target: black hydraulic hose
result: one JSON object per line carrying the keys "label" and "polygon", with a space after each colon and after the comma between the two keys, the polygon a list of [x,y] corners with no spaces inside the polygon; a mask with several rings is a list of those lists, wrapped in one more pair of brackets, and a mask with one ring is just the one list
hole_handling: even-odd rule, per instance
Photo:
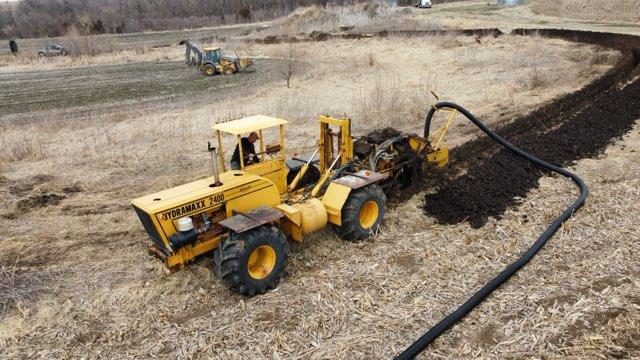
{"label": "black hydraulic hose", "polygon": [[426,348],[429,344],[468,314],[486,298],[533,258],[566,220],[571,217],[574,212],[583,205],[588,195],[588,187],[580,177],[562,168],[544,161],[518,148],[501,137],[490,129],[467,110],[461,106],[451,102],[438,102],[429,112],[425,121],[425,137],[428,137],[431,119],[436,111],[443,108],[456,110],[466,117],[495,141],[518,156],[532,162],[541,167],[570,178],[576,183],[580,190],[580,194],[577,200],[570,206],[545,230],[531,247],[519,258],[486,284],[462,305],[439,322],[401,353],[395,359],[412,359]]}

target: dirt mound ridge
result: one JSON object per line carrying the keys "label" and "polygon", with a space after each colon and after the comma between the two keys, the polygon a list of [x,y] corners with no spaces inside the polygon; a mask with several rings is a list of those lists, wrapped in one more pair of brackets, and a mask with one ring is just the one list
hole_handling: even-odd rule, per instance
{"label": "dirt mound ridge", "polygon": [[263,38],[246,39],[247,42],[270,44],[287,43],[310,42],[325,41],[331,39],[363,39],[375,37],[385,38],[391,36],[404,36],[408,37],[423,36],[442,36],[446,35],[457,36],[470,36],[481,37],[488,36],[497,37],[504,34],[497,28],[481,28],[479,29],[449,30],[434,29],[416,30],[391,30],[393,31],[384,30],[370,33],[350,32],[333,32],[313,31],[308,34],[300,34],[299,36],[279,35],[269,35]]}
{"label": "dirt mound ridge", "polygon": [[[623,57],[618,64],[601,78],[577,91],[562,97],[551,103],[496,130],[499,134],[519,147],[545,160],[562,165],[568,165],[577,160],[598,155],[614,140],[629,131],[640,116],[640,79],[636,80],[620,89],[621,85],[640,73],[638,66],[640,59],[640,37],[636,36],[552,29],[548,30],[530,30],[518,29],[513,32],[519,35],[539,34],[548,37],[552,37],[616,48],[623,52]],[[481,227],[490,216],[500,216],[509,207],[515,204],[518,198],[525,197],[529,190],[538,185],[538,180],[546,174],[536,167],[514,156],[484,136],[452,150],[452,164],[469,166],[467,173],[444,184],[436,194],[426,194],[424,209],[425,213],[436,218],[442,223],[459,223],[467,220],[474,227]]]}
{"label": "dirt mound ridge", "polygon": [[338,20],[339,16],[320,7],[313,6],[311,7],[301,8],[296,10],[287,16],[280,25],[284,29],[288,31],[296,31],[311,24],[332,23]]}

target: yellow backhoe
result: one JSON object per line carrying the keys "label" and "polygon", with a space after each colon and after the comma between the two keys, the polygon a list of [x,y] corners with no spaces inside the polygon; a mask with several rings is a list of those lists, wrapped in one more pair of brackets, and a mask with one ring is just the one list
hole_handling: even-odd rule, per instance
{"label": "yellow backhoe", "polygon": [[221,74],[230,75],[238,72],[252,65],[252,60],[235,56],[224,55],[221,47],[206,47],[201,50],[190,42],[188,39],[180,43],[185,45],[185,62],[192,66],[198,67],[205,75],[210,76]]}

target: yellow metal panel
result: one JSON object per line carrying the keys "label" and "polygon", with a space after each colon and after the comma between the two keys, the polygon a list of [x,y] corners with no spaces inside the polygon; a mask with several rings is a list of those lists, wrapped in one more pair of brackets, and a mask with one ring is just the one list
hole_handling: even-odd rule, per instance
{"label": "yellow metal panel", "polygon": [[282,220],[281,224],[285,234],[297,241],[302,241],[302,233],[301,226],[302,222],[301,215],[301,210],[292,206],[285,204],[280,204],[275,207],[285,214],[285,218]]}
{"label": "yellow metal panel", "polygon": [[330,166],[333,158],[333,139],[328,133],[329,127],[327,123],[320,122],[319,137],[318,143],[319,155],[320,162],[319,163],[319,168],[321,173],[325,173],[326,169]]}
{"label": "yellow metal panel", "polygon": [[323,115],[319,115],[319,121],[323,123],[325,123],[337,126],[341,126],[341,127],[345,125],[345,123],[348,124],[348,119],[338,119]]}
{"label": "yellow metal panel", "polygon": [[345,164],[352,160],[353,156],[353,140],[350,131],[350,119],[345,117],[341,119],[320,115],[318,120],[320,124],[320,137],[319,141],[320,155],[320,169],[322,173],[329,165],[335,157],[333,153],[333,137],[328,134],[329,125],[338,126],[340,129],[339,149],[339,154],[341,158],[341,164]]}
{"label": "yellow metal panel", "polygon": [[[279,127],[280,138],[281,154],[280,153],[282,161],[284,162],[285,156],[285,139],[284,124],[281,124]],[[285,180],[286,178],[286,173],[285,175]]]}
{"label": "yellow metal panel", "polygon": [[277,188],[270,181],[263,179],[262,184],[267,183],[270,185],[266,187],[261,185],[255,186],[252,184],[248,184],[240,187],[236,196],[230,197],[230,200],[226,202],[227,217],[233,216],[233,210],[245,212],[252,210],[260,206],[267,206],[274,207],[281,203],[280,195]]}
{"label": "yellow metal panel", "polygon": [[169,255],[166,260],[167,267],[171,269],[177,266],[180,266],[192,260],[196,257],[200,255],[210,251],[217,247],[220,241],[220,236],[205,241],[197,242],[192,245],[188,245],[184,247],[179,249],[176,253]]}
{"label": "yellow metal panel", "polygon": [[326,226],[328,216],[326,209],[321,201],[316,198],[312,198],[304,202],[292,206],[300,209],[301,221],[301,229],[303,234],[308,234],[316,231]]}
{"label": "yellow metal panel", "polygon": [[133,204],[149,213],[155,213],[169,209],[177,205],[185,204],[200,199],[220,193],[225,193],[231,189],[236,188],[244,184],[252,182],[261,181],[260,177],[249,173],[242,173],[242,176],[236,176],[240,171],[231,171],[220,174],[220,179],[223,185],[218,187],[211,187],[210,185],[215,183],[214,177],[210,177],[199,180],[147,195],[133,200]]}
{"label": "yellow metal panel", "polygon": [[325,207],[327,211],[328,217],[328,221],[336,225],[341,225],[341,210],[351,190],[350,187],[335,183],[331,183],[327,189],[327,190],[322,198],[322,202]]}
{"label": "yellow metal panel", "polygon": [[[270,180],[245,172],[234,171],[221,174],[221,181],[223,185],[215,187],[211,187],[215,180],[211,177],[186,184],[142,197],[131,201],[135,206],[149,215],[158,231],[158,236],[168,249],[168,238],[177,231],[177,219],[187,216],[194,216],[204,212],[211,213],[220,210],[226,204],[227,216],[231,216],[232,210],[247,211],[262,205],[274,206],[280,203],[280,195],[277,187]],[[189,259],[191,255],[182,253],[182,259]]]}
{"label": "yellow metal panel", "polygon": [[239,135],[261,130],[262,129],[278,126],[288,123],[286,120],[262,115],[255,115],[252,116],[213,125],[213,129],[236,135]]}
{"label": "yellow metal panel", "polygon": [[444,167],[448,163],[448,159],[449,155],[448,147],[445,146],[432,152],[427,155],[427,160],[431,163],[436,165],[439,167]]}
{"label": "yellow metal panel", "polygon": [[277,187],[280,194],[283,194],[287,191],[285,166],[284,161],[280,159],[273,159],[245,166],[243,170],[249,173],[261,176],[268,179],[274,183]]}
{"label": "yellow metal panel", "polygon": [[409,139],[409,143],[411,147],[414,151],[419,152],[423,150],[425,148],[427,144],[427,140],[421,137],[415,136],[411,136]]}
{"label": "yellow metal panel", "polygon": [[301,228],[297,226],[292,222],[288,219],[286,218],[281,221],[281,227],[284,233],[295,241],[302,242],[303,236]]}
{"label": "yellow metal panel", "polygon": [[291,221],[295,224],[299,226],[301,225],[301,213],[300,209],[283,203],[276,206],[277,209],[282,211],[285,215],[285,217]]}
{"label": "yellow metal panel", "polygon": [[266,156],[264,147],[263,134],[262,129],[260,129],[258,135],[259,135],[260,145],[260,157],[261,161],[264,161],[265,157]]}

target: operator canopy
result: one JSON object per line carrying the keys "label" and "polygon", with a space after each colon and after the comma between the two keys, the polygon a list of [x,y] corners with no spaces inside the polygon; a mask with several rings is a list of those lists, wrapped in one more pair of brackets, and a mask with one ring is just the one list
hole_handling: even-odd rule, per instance
{"label": "operator canopy", "polygon": [[222,123],[214,124],[212,129],[236,135],[239,135],[277,126],[287,124],[287,120],[261,115],[256,115]]}

